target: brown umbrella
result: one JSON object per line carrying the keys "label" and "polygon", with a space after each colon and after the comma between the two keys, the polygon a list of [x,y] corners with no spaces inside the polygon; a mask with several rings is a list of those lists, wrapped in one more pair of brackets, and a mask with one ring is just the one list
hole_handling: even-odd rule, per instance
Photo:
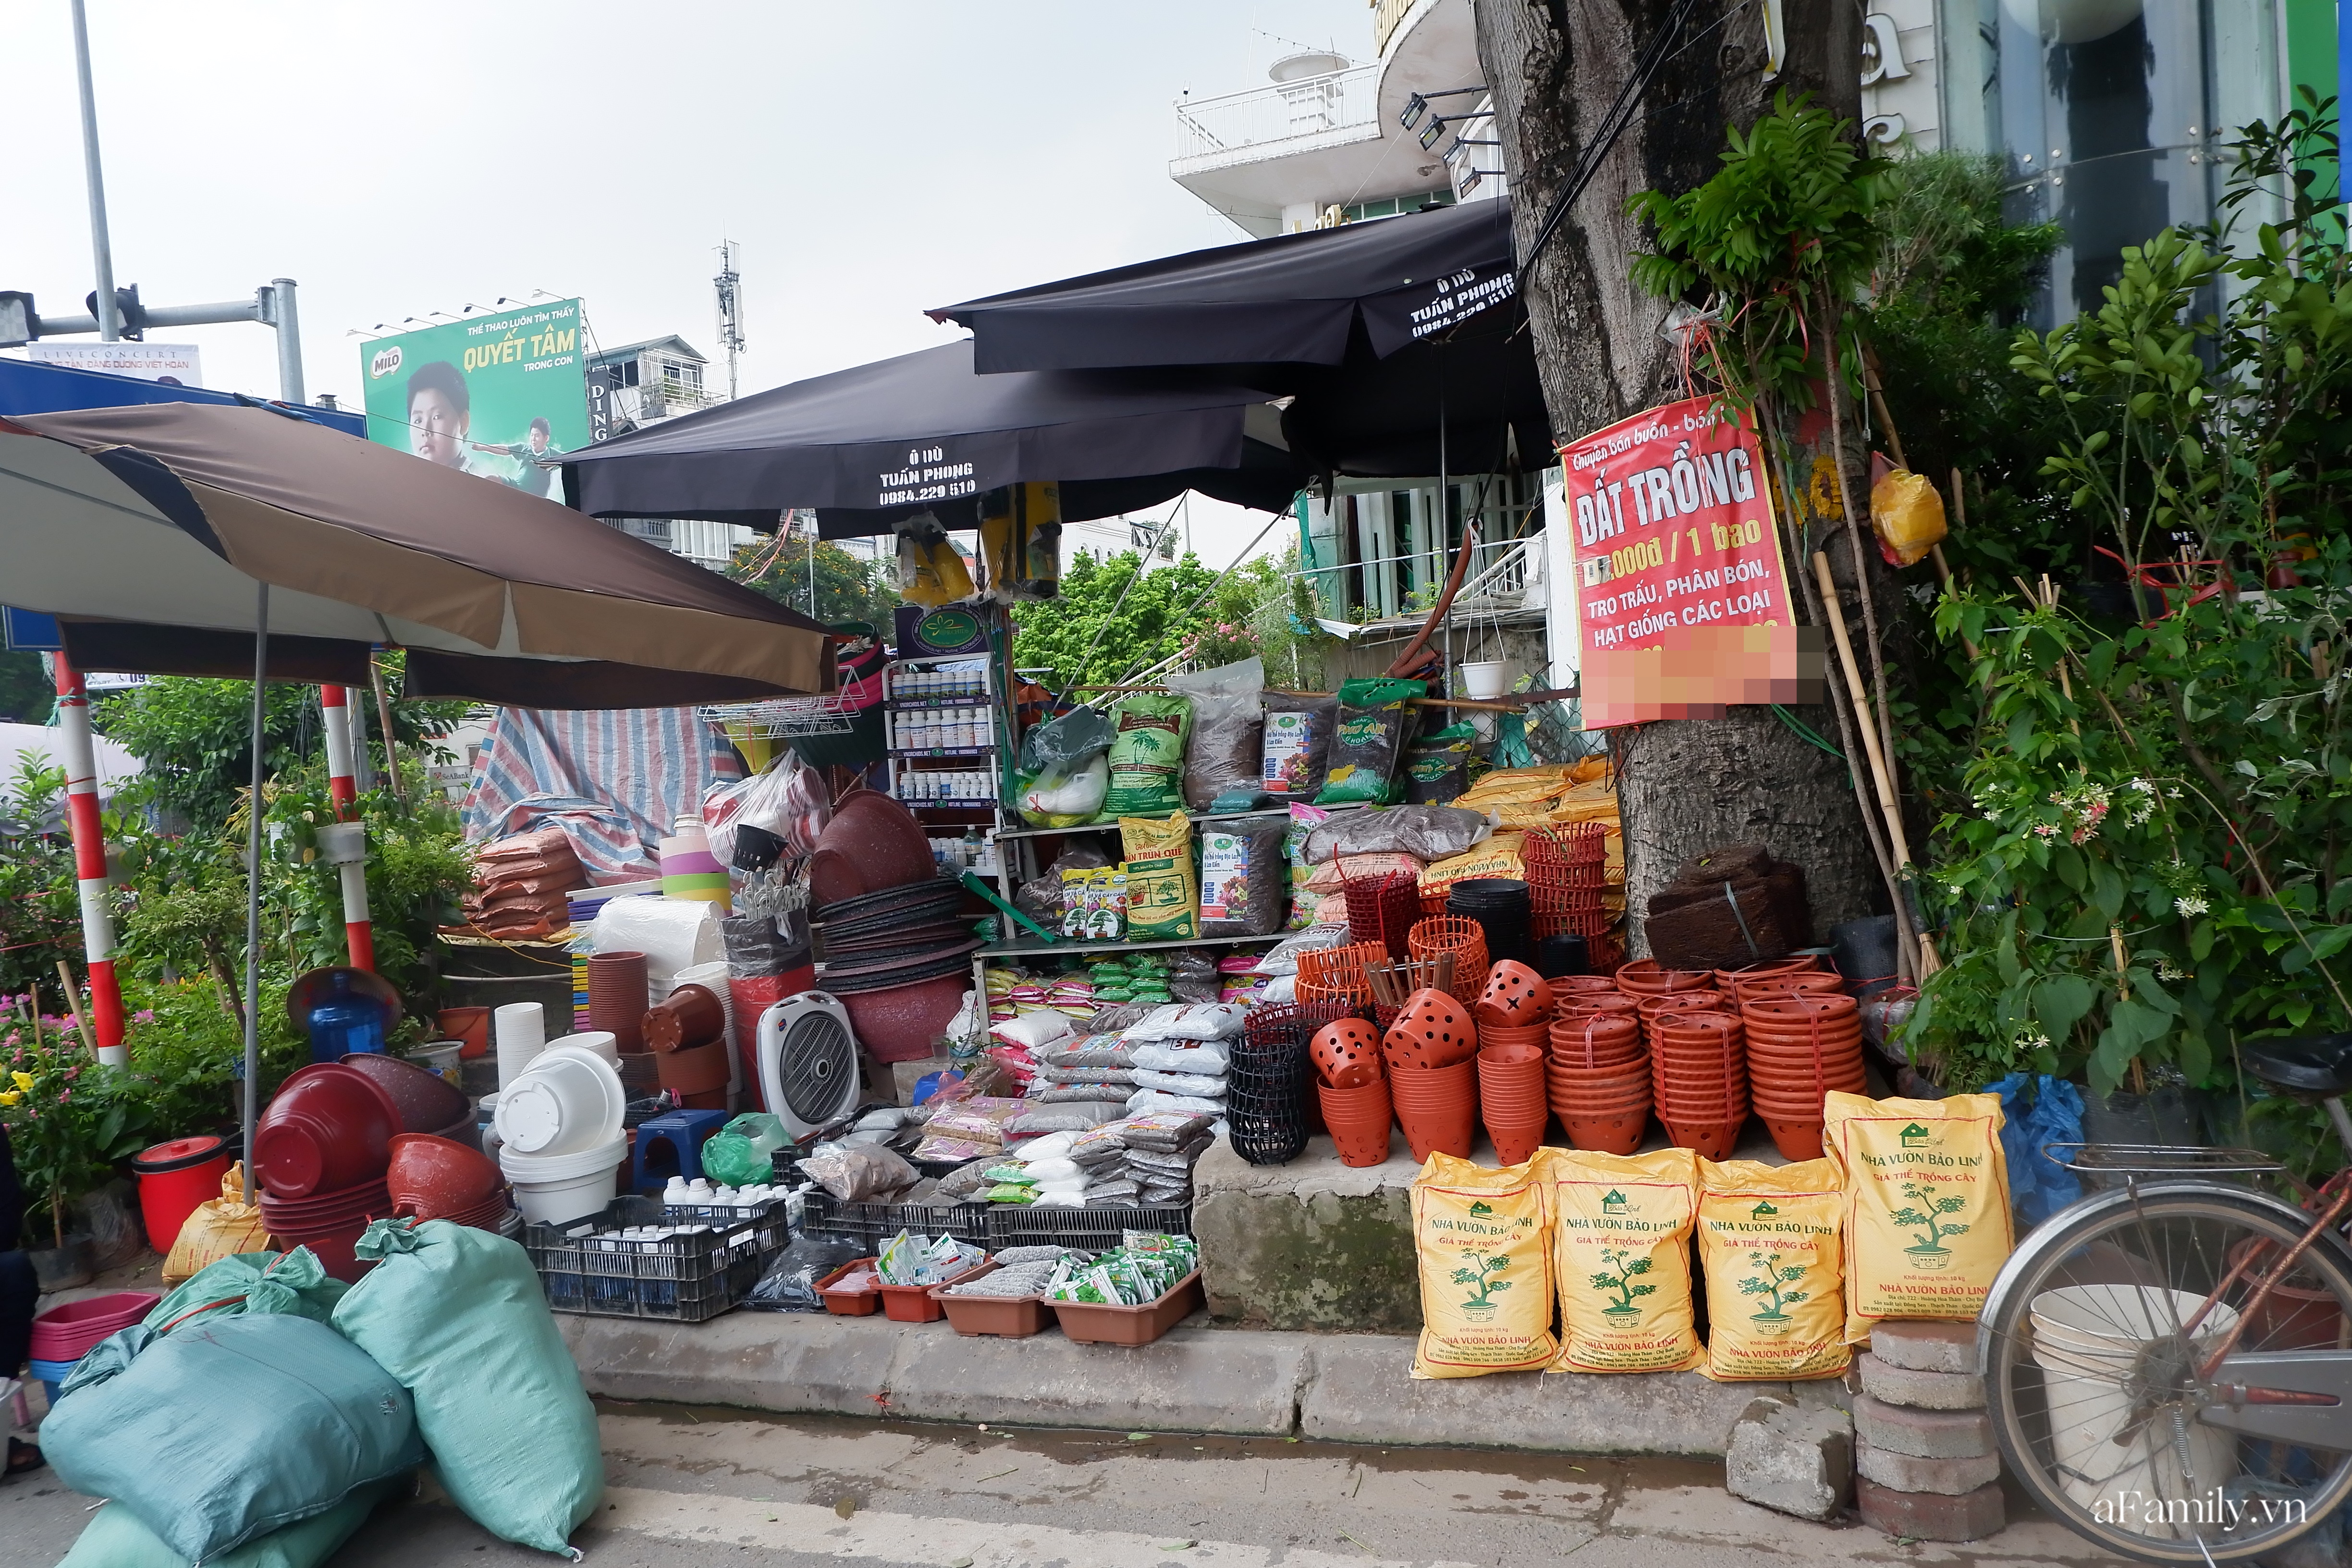
{"label": "brown umbrella", "polygon": [[272,588],[266,628],[269,674],[281,678],[362,685],[371,646],[407,648],[409,694],[463,696],[533,707],[609,708],[729,700],[833,689],[835,661],[823,626],[726,578],[554,502],[263,408],[169,403],[10,416],[0,426],[0,592],[11,605],[59,616],[68,656],[79,668],[242,678],[253,670],[257,583]]}

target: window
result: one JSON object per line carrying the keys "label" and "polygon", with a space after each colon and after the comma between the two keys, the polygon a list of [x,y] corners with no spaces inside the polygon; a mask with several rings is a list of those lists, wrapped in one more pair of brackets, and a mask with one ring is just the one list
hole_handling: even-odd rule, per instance
{"label": "window", "polygon": [[698,391],[701,385],[701,367],[686,363],[666,360],[658,363],[664,382],[671,386]]}
{"label": "window", "polygon": [[1349,205],[1343,209],[1344,221],[1353,222],[1417,211],[1428,205],[1455,205],[1456,198],[1453,190],[1449,187],[1417,194],[1388,198]]}

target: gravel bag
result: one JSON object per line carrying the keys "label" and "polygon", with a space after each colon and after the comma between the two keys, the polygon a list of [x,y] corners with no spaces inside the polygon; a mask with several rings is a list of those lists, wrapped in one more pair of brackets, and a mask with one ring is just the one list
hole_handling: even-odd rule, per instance
{"label": "gravel bag", "polygon": [[1717,1162],[1698,1160],[1700,1187],[1696,1224],[1708,1310],[1707,1361],[1699,1370],[1717,1381],[1809,1379],[1840,1375],[1851,1360],[1843,1331],[1843,1290],[1842,1191],[1835,1163],[1824,1158],[1776,1167],[1755,1162]]}
{"label": "gravel bag", "polygon": [[353,1248],[359,1258],[378,1262],[335,1309],[333,1326],[401,1382],[415,1397],[417,1426],[450,1499],[471,1519],[499,1538],[550,1552],[569,1553],[568,1536],[594,1511],[604,1494],[604,1476],[595,1413],[548,1306],[536,1271],[520,1245],[491,1233],[446,1221],[374,1221]]}

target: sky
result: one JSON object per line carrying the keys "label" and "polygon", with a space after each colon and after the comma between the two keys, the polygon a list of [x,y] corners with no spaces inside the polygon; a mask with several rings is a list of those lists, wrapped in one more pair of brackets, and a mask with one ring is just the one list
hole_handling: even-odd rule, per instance
{"label": "sky", "polygon": [[[581,295],[594,342],[607,346],[675,332],[717,360],[711,282],[722,237],[740,244],[748,340],[740,383],[746,393],[951,340],[923,308],[1247,237],[1167,177],[1178,95],[1212,96],[1265,83],[1266,65],[1302,46],[1370,58],[1371,11],[1363,0],[1192,0],[1175,5],[1079,0],[814,5],[800,0],[672,0],[668,5],[425,0],[403,5],[87,0],[116,282],[138,284],[147,304],[239,300],[280,275],[297,279],[307,389],[357,405],[362,335],[468,304]],[[43,314],[79,314],[94,286],[68,0],[6,0],[10,153],[0,185],[0,288],[31,290]],[[208,385],[276,396],[275,333],[243,324],[152,332],[200,346]],[[1194,498],[1191,542],[1221,567],[1266,519]]]}

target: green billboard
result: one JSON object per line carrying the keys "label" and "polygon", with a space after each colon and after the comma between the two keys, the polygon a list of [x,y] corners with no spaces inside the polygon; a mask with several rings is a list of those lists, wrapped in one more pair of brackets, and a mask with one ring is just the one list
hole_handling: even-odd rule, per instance
{"label": "green billboard", "polygon": [[540,495],[551,495],[556,476],[538,461],[585,447],[590,438],[579,300],[566,300],[482,315],[362,343],[365,413],[371,440]]}

